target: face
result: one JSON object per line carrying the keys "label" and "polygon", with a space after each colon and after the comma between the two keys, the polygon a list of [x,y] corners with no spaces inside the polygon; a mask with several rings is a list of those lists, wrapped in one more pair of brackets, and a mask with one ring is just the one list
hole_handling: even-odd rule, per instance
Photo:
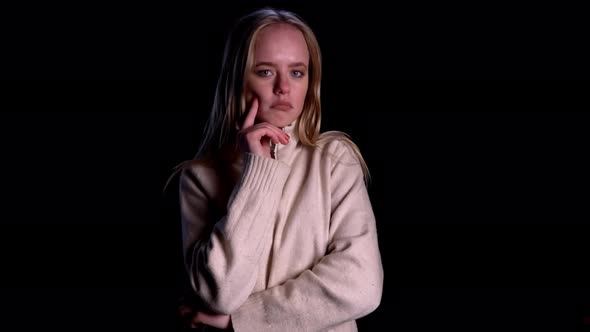
{"label": "face", "polygon": [[259,33],[255,42],[253,67],[245,75],[245,94],[249,106],[253,98],[258,98],[259,105],[256,122],[267,122],[281,128],[290,124],[301,114],[308,88],[308,79],[309,54],[306,42],[301,31],[289,24],[273,24],[262,29]]}

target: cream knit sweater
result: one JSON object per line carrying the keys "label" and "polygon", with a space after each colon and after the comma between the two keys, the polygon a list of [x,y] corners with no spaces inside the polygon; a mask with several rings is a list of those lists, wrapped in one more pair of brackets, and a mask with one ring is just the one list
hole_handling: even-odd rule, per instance
{"label": "cream knit sweater", "polygon": [[180,178],[180,202],[185,260],[192,285],[199,298],[213,311],[230,315],[235,331],[357,331],[355,320],[374,311],[381,302],[383,274],[374,216],[359,162],[348,145],[338,140],[325,141],[319,148],[306,147],[297,141],[291,125],[283,129],[292,136],[290,143],[275,147],[275,160],[247,153],[232,165],[220,163],[200,164],[184,170]]}

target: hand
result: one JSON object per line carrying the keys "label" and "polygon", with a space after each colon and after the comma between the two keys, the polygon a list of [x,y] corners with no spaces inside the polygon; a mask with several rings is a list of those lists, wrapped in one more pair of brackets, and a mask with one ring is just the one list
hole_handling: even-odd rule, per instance
{"label": "hand", "polygon": [[181,316],[186,319],[186,320],[190,328],[196,328],[202,325],[207,325],[218,329],[225,330],[233,330],[231,322],[230,315],[214,314],[207,313],[202,311],[194,310],[191,306],[184,305],[179,308]]}
{"label": "hand", "polygon": [[242,151],[247,152],[261,156],[271,158],[270,149],[270,144],[271,140],[276,144],[288,144],[290,136],[277,127],[266,122],[255,124],[255,121],[259,106],[257,98],[253,98],[252,103],[238,134]]}

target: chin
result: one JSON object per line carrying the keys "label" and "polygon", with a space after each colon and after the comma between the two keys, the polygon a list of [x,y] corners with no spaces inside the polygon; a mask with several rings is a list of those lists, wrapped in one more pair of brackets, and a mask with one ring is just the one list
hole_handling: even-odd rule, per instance
{"label": "chin", "polygon": [[269,121],[267,122],[279,128],[282,128],[287,126],[292,122],[280,121]]}
{"label": "chin", "polygon": [[264,118],[260,119],[260,122],[266,122],[280,128],[287,126],[293,122],[294,120],[289,118],[288,120],[286,117],[276,117]]}

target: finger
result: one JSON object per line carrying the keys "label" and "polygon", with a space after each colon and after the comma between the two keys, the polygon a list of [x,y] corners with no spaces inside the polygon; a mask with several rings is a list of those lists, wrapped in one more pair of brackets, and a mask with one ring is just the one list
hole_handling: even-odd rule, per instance
{"label": "finger", "polygon": [[199,324],[203,323],[202,318],[201,320],[201,316],[198,312],[193,318],[191,321],[191,325],[192,323],[193,327],[195,327],[199,326]]}
{"label": "finger", "polygon": [[265,146],[271,143],[271,141],[276,144],[286,144],[287,142],[285,137],[271,130],[272,131],[267,131],[265,130],[261,136],[258,132],[257,135],[260,138],[256,138]]}
{"label": "finger", "polygon": [[205,323],[204,318],[206,319],[206,316],[200,311],[199,311],[193,316],[192,321],[195,324]]}
{"label": "finger", "polygon": [[184,305],[179,308],[180,314],[180,315],[184,317],[185,316],[189,313],[192,312],[192,308]]}
{"label": "finger", "polygon": [[261,143],[265,146],[269,145],[271,141],[275,144],[286,144],[285,138],[282,137],[274,133],[271,134],[266,136],[262,138]]}
{"label": "finger", "polygon": [[197,311],[192,313],[187,317],[191,328],[198,328],[201,324],[202,323],[200,319],[200,312]]}
{"label": "finger", "polygon": [[251,132],[256,132],[255,135],[258,139],[260,139],[265,136],[268,136],[273,142],[277,144],[281,143],[283,144],[287,144],[289,139],[289,135],[284,132],[280,129],[270,124],[266,123],[261,123],[251,128]]}
{"label": "finger", "polygon": [[258,101],[256,97],[252,98],[252,103],[244,121],[241,129],[245,129],[250,127],[253,126],[258,110]]}

